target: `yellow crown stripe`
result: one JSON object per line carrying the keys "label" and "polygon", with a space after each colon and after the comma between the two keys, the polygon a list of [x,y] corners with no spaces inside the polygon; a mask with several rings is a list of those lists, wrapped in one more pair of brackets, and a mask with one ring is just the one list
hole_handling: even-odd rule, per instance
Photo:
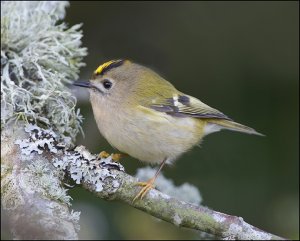
{"label": "yellow crown stripe", "polygon": [[112,60],[105,63],[101,65],[95,70],[94,74],[98,75],[102,74],[101,75],[105,73],[105,72],[110,70],[111,69],[121,66],[123,63],[129,61],[127,60],[120,59],[118,60]]}
{"label": "yellow crown stripe", "polygon": [[120,60],[113,60],[109,61],[101,65],[96,69],[94,73],[97,74],[101,74],[101,73],[103,70],[104,69],[111,65],[112,64],[119,61]]}

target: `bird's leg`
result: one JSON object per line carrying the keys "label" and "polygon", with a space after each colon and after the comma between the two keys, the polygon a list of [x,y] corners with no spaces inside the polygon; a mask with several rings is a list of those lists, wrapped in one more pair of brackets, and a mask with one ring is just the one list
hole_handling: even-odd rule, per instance
{"label": "bird's leg", "polygon": [[138,198],[143,199],[143,198],[147,193],[147,192],[155,187],[154,183],[156,179],[164,165],[167,159],[166,157],[161,164],[159,168],[156,172],[155,176],[147,181],[148,182],[139,182],[135,184],[143,187],[139,193],[137,194],[133,200],[133,202],[138,199]]}

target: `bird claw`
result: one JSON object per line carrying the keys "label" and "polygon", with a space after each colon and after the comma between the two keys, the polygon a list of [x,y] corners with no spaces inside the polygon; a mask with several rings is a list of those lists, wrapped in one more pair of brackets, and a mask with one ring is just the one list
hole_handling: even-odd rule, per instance
{"label": "bird claw", "polygon": [[103,151],[98,154],[98,158],[97,159],[107,158],[107,157],[111,155],[105,151]]}
{"label": "bird claw", "polygon": [[116,153],[112,154],[112,160],[115,162],[119,162],[122,157],[122,154],[120,153]]}
{"label": "bird claw", "polygon": [[97,159],[107,158],[107,157],[111,156],[112,160],[113,161],[115,162],[119,162],[123,155],[124,154],[118,153],[116,153],[110,154],[105,151],[103,151],[98,154],[98,158]]}
{"label": "bird claw", "polygon": [[154,181],[156,180],[153,178],[152,177],[149,181],[145,182],[138,182],[134,185],[142,186],[143,187],[138,194],[137,194],[133,200],[134,203],[137,199],[141,199],[141,201],[144,197],[150,190],[155,188]]}

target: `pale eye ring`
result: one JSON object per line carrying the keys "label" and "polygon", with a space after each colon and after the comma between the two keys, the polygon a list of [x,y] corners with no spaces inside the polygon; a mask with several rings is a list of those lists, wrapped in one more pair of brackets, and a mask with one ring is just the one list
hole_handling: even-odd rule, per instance
{"label": "pale eye ring", "polygon": [[103,87],[108,90],[112,87],[112,82],[110,81],[111,80],[105,79],[102,84],[103,84]]}

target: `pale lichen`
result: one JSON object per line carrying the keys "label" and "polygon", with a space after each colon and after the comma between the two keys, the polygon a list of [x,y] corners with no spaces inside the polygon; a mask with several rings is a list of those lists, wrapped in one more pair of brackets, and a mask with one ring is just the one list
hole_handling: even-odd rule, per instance
{"label": "pale lichen", "polygon": [[[20,124],[17,128],[5,128],[1,133],[1,208],[7,213],[11,231],[15,239],[31,239],[40,237],[52,239],[62,237],[73,239],[76,238],[76,233],[79,229],[78,217],[79,213],[69,211],[71,197],[67,195],[67,191],[62,184],[60,177],[61,173],[45,158],[50,152],[44,152],[40,156],[36,150],[37,147],[34,143],[31,153],[20,155],[19,145],[14,144],[17,138],[25,139],[26,135],[23,130]],[[48,143],[46,143],[43,148],[47,149]],[[26,128],[31,129],[37,130],[34,128]]]}
{"label": "pale lichen", "polygon": [[[25,156],[29,156],[34,153],[40,154],[49,153],[58,154],[59,150],[61,152],[52,160],[52,164],[55,166],[57,171],[63,171],[63,173],[68,173],[69,177],[77,184],[79,184],[83,181],[93,186],[96,192],[100,192],[103,190],[104,180],[107,178],[115,179],[112,182],[112,188],[111,192],[113,192],[119,188],[120,183],[116,180],[116,176],[109,170],[116,169],[120,171],[124,171],[124,167],[119,163],[112,161],[112,157],[111,155],[106,158],[98,159],[97,155],[93,155],[82,146],[77,147],[73,150],[70,150],[56,140],[57,137],[54,131],[50,129],[46,130],[41,128],[36,125],[28,124],[24,130],[29,134],[28,138],[16,140],[15,144],[19,145],[21,152]],[[46,179],[44,180],[42,174],[49,171],[48,164],[44,164],[37,162],[29,164],[27,168],[28,171],[33,171],[32,175],[40,175],[40,186],[47,188],[50,184]],[[65,191],[59,189],[57,185],[52,183],[51,185],[54,189],[53,195],[57,199],[58,197],[68,202],[65,196],[64,198]],[[50,190],[47,190],[46,194],[51,194],[52,187]],[[48,173],[49,180],[51,180],[51,173]],[[57,182],[58,176],[53,177]],[[35,187],[34,183],[31,185],[25,185]]]}
{"label": "pale lichen", "polygon": [[[59,179],[59,173],[48,165],[51,165],[39,160],[37,160],[30,164],[25,168],[25,172],[20,183],[20,187],[24,189],[25,188],[31,189],[31,192],[40,192],[44,197],[48,197],[52,200],[56,200],[61,202],[70,206],[70,202],[71,198],[67,193],[67,189],[63,188]],[[28,189],[27,192],[30,192]]]}
{"label": "pale lichen", "polygon": [[19,145],[21,149],[23,154],[28,155],[29,155],[33,152],[37,152],[38,154],[42,154],[46,149],[51,152],[53,153],[57,153],[56,143],[54,143],[55,139],[57,136],[52,130],[52,129],[47,130],[39,128],[37,125],[28,124],[25,128],[25,132],[31,133],[30,137],[28,139],[18,140],[14,143]]}
{"label": "pale lichen", "polygon": [[[69,207],[71,199],[61,181],[63,176],[62,171],[55,168],[48,160],[62,149],[72,146],[77,134],[81,129],[82,116],[75,107],[76,101],[66,86],[78,78],[79,68],[84,65],[81,60],[87,53],[87,49],[81,47],[82,34],[80,30],[80,25],[69,27],[61,21],[65,15],[65,8],[70,4],[65,1],[1,1],[1,205],[4,211],[8,212],[10,229],[15,239],[76,239],[79,228],[79,213],[70,211]],[[32,123],[23,132],[22,123]],[[26,139],[26,132],[30,133],[30,137]]]}
{"label": "pale lichen", "polygon": [[[35,158],[34,154],[36,153],[41,154],[46,151],[57,154],[58,150],[56,147],[55,133],[51,130],[44,130],[35,125],[29,124],[24,130],[30,134],[29,138],[15,141],[15,144],[19,145],[22,155],[18,165],[10,165],[9,168],[3,168],[1,170],[2,186],[1,191],[6,194],[2,196],[2,202],[6,203],[11,200],[10,196],[13,196],[17,200],[22,197],[21,192],[28,193],[40,193],[46,198],[58,201],[65,204],[70,205],[71,197],[67,195],[67,190],[62,187],[60,179],[61,175],[59,171],[53,168],[52,164],[46,161],[42,158]],[[20,201],[15,201],[13,206],[11,202],[8,208],[6,204],[6,208],[13,209],[24,203]],[[5,167],[7,164],[2,165]]]}
{"label": "pale lichen", "polygon": [[104,180],[107,178],[115,179],[112,182],[112,188],[111,192],[115,191],[120,187],[120,183],[116,180],[116,175],[112,174],[111,169],[116,169],[124,172],[124,167],[120,164],[112,161],[112,155],[105,158],[98,159],[96,155],[91,155],[83,146],[79,146],[74,149],[74,151],[66,151],[62,158],[55,158],[53,161],[53,165],[59,169],[64,171],[69,174],[70,178],[78,184],[79,184],[83,181],[93,186],[93,188],[96,192],[100,192],[103,190]]}
{"label": "pale lichen", "polygon": [[[79,212],[69,211],[66,207],[71,205],[71,197],[67,194],[67,190],[62,183],[71,179],[78,184],[88,184],[91,189],[95,192],[101,193],[102,192],[112,194],[119,188],[121,184],[112,170],[124,171],[124,167],[120,164],[112,161],[112,155],[105,158],[98,159],[97,156],[90,153],[82,146],[72,148],[57,141],[57,136],[52,129],[45,129],[33,124],[27,124],[24,130],[26,134],[19,139],[11,136],[21,153],[21,160],[18,160],[18,165],[3,166],[1,176],[1,191],[4,195],[2,197],[2,205],[5,210],[21,209],[28,205],[36,212],[37,217],[44,217],[48,216],[52,221],[57,218],[67,225],[71,225],[69,229],[64,227],[64,230],[79,230]],[[59,223],[55,225],[55,222],[47,223],[48,218],[43,218],[38,222],[46,229],[52,229],[59,230]],[[38,209],[37,201],[48,207],[41,210]],[[29,196],[36,196],[39,201],[32,199],[27,200]],[[1,135],[6,136],[6,130]],[[8,136],[5,140],[11,140]],[[13,236],[18,237],[16,232]],[[112,185],[107,185],[108,181]]]}
{"label": "pale lichen", "polygon": [[23,119],[26,121],[30,121],[46,127],[52,127],[63,141],[71,143],[80,129],[80,125],[82,118],[78,110],[75,110],[76,100],[64,85],[70,83],[78,78],[78,72],[80,67],[84,65],[81,61],[83,57],[87,54],[86,48],[80,47],[82,34],[79,29],[81,25],[76,25],[70,28],[64,23],[57,24],[57,21],[61,19],[65,16],[65,7],[70,4],[64,1],[60,2],[44,1],[31,2],[13,1],[1,1],[1,129],[11,120]]}

